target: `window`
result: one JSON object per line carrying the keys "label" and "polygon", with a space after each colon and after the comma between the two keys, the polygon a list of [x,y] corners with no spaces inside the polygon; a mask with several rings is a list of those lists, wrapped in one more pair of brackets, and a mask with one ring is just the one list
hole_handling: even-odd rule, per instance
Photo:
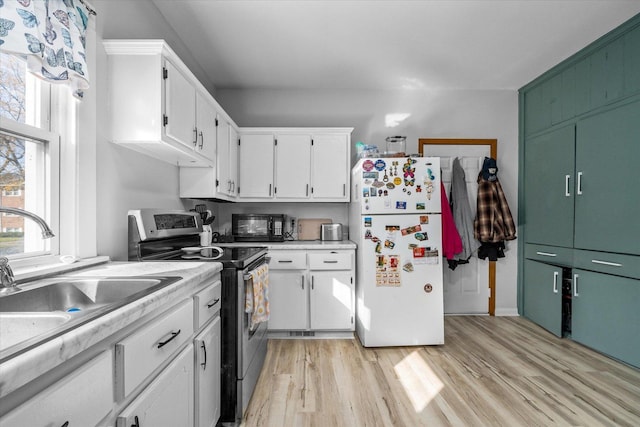
{"label": "window", "polygon": [[[56,234],[59,196],[57,189],[59,162],[59,136],[50,132],[49,125],[50,85],[27,73],[25,60],[15,56],[0,53],[0,206],[24,209],[41,217],[49,224]],[[58,251],[58,239],[42,239],[40,227],[33,221],[18,215],[0,215],[0,255],[12,258],[23,258],[46,255],[56,255]]]}

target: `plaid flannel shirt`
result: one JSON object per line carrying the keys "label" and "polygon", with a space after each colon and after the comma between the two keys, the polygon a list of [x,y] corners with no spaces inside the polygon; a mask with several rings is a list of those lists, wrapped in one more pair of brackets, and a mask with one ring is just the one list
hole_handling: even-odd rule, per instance
{"label": "plaid flannel shirt", "polygon": [[501,186],[497,179],[493,182],[483,179],[481,172],[478,178],[477,214],[474,223],[474,237],[481,242],[486,243],[495,243],[507,240],[512,240],[516,238],[516,227],[513,219],[505,196]]}

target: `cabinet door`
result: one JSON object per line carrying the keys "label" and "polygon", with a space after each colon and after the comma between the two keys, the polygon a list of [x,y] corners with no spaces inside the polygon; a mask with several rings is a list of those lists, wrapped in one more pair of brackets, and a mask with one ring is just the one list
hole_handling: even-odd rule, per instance
{"label": "cabinet door", "polygon": [[194,386],[193,377],[194,359],[193,346],[191,344],[184,350],[166,368],[117,418],[117,427],[129,427],[133,425],[162,427],[189,426],[193,425],[194,404],[193,400]]}
{"label": "cabinet door", "polygon": [[230,131],[231,127],[228,121],[220,115],[217,116],[217,129],[216,133],[217,137],[217,173],[217,187],[219,192],[223,194],[230,195],[232,194],[232,183],[230,175],[231,174],[230,155],[230,146],[231,142],[230,135]]}
{"label": "cabinet door", "polygon": [[269,280],[270,284],[269,291],[270,315],[268,326],[270,330],[302,330],[308,328],[308,300],[307,293],[308,284],[306,283],[304,270],[275,270],[271,269],[269,273]]}
{"label": "cabinet door", "polygon": [[350,172],[349,163],[350,165],[349,150],[349,141],[347,135],[313,135],[311,174],[312,172],[312,199],[331,199],[348,200],[347,196],[348,180]]}
{"label": "cabinet door", "polygon": [[0,419],[0,426],[5,427],[22,427],[26,426],[35,427],[64,426],[95,426],[108,414],[113,405],[113,398],[112,353],[108,350],[79,368],[68,376],[62,379]]}
{"label": "cabinet door", "polygon": [[527,243],[535,243],[555,246],[572,247],[573,243],[574,173],[574,126],[569,126],[525,141],[525,154],[524,191],[526,208],[525,213],[525,234]]}
{"label": "cabinet door", "polygon": [[640,367],[640,315],[637,304],[640,299],[640,280],[575,269],[574,271],[572,305],[572,339],[635,366]]}
{"label": "cabinet door", "polygon": [[625,35],[624,44],[624,55],[625,94],[631,94],[640,91],[640,25]]}
{"label": "cabinet door", "polygon": [[236,197],[238,192],[238,160],[239,156],[238,135],[238,131],[232,125],[229,128],[229,177],[231,184],[231,189],[230,196]]}
{"label": "cabinet door", "polygon": [[562,268],[557,266],[550,265],[530,260],[525,260],[524,265],[524,316],[556,335],[562,337]]}
{"label": "cabinet door", "polygon": [[214,427],[220,417],[221,397],[221,392],[220,388],[221,382],[221,320],[218,316],[213,322],[204,329],[194,341],[196,355],[195,374],[195,388],[196,392],[195,401],[196,408],[195,412],[196,416],[195,423],[195,427]]}
{"label": "cabinet door", "polygon": [[241,136],[241,140],[239,148],[239,156],[242,161],[242,167],[239,171],[239,196],[242,198],[262,198],[267,199],[273,196],[274,149],[274,138],[272,134],[247,134]]}
{"label": "cabinet door", "polygon": [[311,279],[310,302],[310,328],[316,330],[353,330],[354,326],[354,296],[351,272],[331,271],[325,272],[311,272]]}
{"label": "cabinet door", "polygon": [[216,111],[214,106],[202,94],[198,93],[196,97],[196,117],[197,141],[196,150],[208,159],[215,160],[216,150]]}
{"label": "cabinet door", "polygon": [[194,87],[188,79],[182,75],[178,69],[168,60],[164,62],[167,73],[167,77],[165,80],[165,113],[167,117],[167,124],[165,128],[166,135],[174,140],[192,148],[196,145],[195,113],[196,99],[196,92]]}
{"label": "cabinet door", "polygon": [[576,155],[577,187],[575,205],[575,235],[574,242],[576,248],[640,255],[640,229],[637,225],[640,212],[637,183],[638,160],[640,156],[640,102],[637,101],[582,120],[577,124]]}
{"label": "cabinet door", "polygon": [[277,135],[276,158],[276,184],[277,188],[276,197],[279,199],[307,199],[310,195],[311,140],[311,135]]}

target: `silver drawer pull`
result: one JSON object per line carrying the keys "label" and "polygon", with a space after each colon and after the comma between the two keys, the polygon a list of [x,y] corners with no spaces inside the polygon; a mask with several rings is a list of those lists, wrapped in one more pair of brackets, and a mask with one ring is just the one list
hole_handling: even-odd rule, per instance
{"label": "silver drawer pull", "polygon": [[294,261],[290,260],[279,260],[278,263],[291,263]]}
{"label": "silver drawer pull", "polygon": [[558,280],[559,274],[558,272],[554,272],[553,275],[554,276],[553,281],[553,291],[554,293],[558,293]]}
{"label": "silver drawer pull", "polygon": [[157,349],[161,348],[170,342],[174,339],[180,334],[181,330],[176,331],[178,332],[171,332],[171,337],[164,341],[157,344]]}
{"label": "silver drawer pull", "polygon": [[565,175],[565,197],[569,197],[571,196],[570,189],[570,175]]}
{"label": "silver drawer pull", "polygon": [[595,264],[599,264],[609,266],[618,267],[622,267],[623,265],[619,263],[610,262],[606,261],[596,260],[592,259],[591,262]]}
{"label": "silver drawer pull", "polygon": [[216,298],[212,303],[208,304],[207,303],[207,308],[211,308],[216,305],[217,305],[220,300],[220,298]]}
{"label": "silver drawer pull", "polygon": [[574,274],[573,281],[573,296],[575,297],[579,297],[578,286],[578,282],[579,276],[578,274]]}
{"label": "silver drawer pull", "polygon": [[537,251],[536,254],[541,256],[556,257],[557,255],[558,254],[552,253]]}
{"label": "silver drawer pull", "polygon": [[336,260],[325,260],[322,262],[327,263],[329,263],[334,264],[339,262]]}

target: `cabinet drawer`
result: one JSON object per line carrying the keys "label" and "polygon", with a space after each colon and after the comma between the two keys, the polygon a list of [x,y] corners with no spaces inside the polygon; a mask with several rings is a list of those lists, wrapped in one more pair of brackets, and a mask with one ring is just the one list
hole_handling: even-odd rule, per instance
{"label": "cabinet drawer", "polygon": [[15,427],[28,426],[39,427],[68,425],[73,426],[93,426],[99,423],[111,410],[113,402],[112,351],[107,351],[87,363],[68,376],[60,380],[8,414],[0,420],[0,425],[4,427]]}
{"label": "cabinet drawer", "polygon": [[532,244],[525,244],[525,258],[538,261],[544,262],[549,264],[565,266],[571,267],[573,264],[574,250],[571,248],[558,247]]}
{"label": "cabinet drawer", "polygon": [[306,251],[302,250],[295,251],[270,251],[268,256],[270,257],[269,266],[270,269],[277,270],[306,269],[307,265],[306,260]]}
{"label": "cabinet drawer", "polygon": [[326,252],[316,253],[310,252],[308,255],[310,270],[348,270],[352,268],[352,256],[350,252],[329,251],[331,252]]}
{"label": "cabinet drawer", "polygon": [[157,368],[164,362],[193,335],[193,300],[189,298],[168,312],[163,314],[145,326],[115,345],[116,353],[116,395],[118,402],[132,391]]}
{"label": "cabinet drawer", "polygon": [[212,285],[198,293],[194,296],[196,329],[200,328],[218,313],[219,313],[221,305],[221,288],[222,288],[220,280],[218,280]]}
{"label": "cabinet drawer", "polygon": [[575,250],[575,267],[587,270],[639,279],[640,279],[640,256],[628,255],[582,250]]}

